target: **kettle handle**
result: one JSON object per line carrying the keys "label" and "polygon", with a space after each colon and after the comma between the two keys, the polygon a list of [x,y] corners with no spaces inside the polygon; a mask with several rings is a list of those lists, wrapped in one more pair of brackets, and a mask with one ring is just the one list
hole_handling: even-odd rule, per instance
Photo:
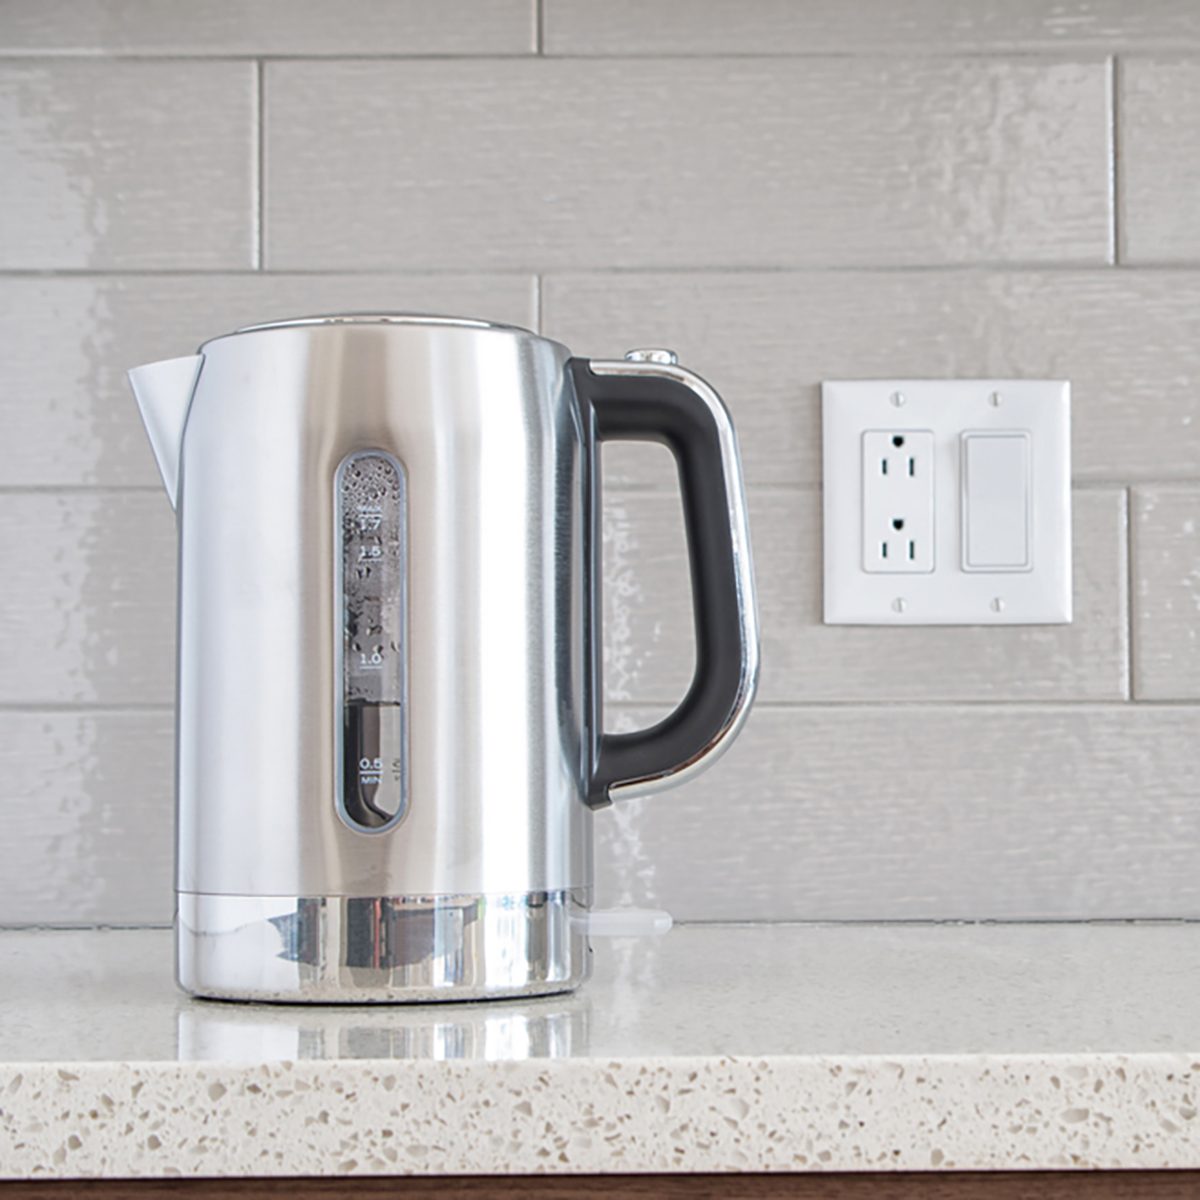
{"label": "kettle handle", "polygon": [[[733,425],[721,398],[703,379],[671,363],[650,361],[591,361],[575,358],[569,364],[585,420],[597,442],[621,440],[655,441],[665,444],[676,458],[682,495],[692,585],[696,662],[692,682],[676,710],[652,727],[629,733],[601,733],[595,753],[588,802],[596,808],[615,800],[646,795],[690,780],[717,759],[743,725],[756,689],[759,665],[759,635],[749,534],[740,457]],[[602,730],[599,661],[599,567],[593,562],[593,728]],[[599,478],[592,461],[593,554],[599,554]]]}

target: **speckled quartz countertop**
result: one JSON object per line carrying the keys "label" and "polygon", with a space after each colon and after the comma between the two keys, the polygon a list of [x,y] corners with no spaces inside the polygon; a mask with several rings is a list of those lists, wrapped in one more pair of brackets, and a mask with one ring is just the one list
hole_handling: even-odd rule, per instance
{"label": "speckled quartz countertop", "polygon": [[0,933],[0,1176],[135,1176],[264,1174],[717,1171],[1200,1166],[1200,925],[867,926],[685,926],[660,939],[601,943],[593,980],[574,997],[484,1005],[359,1009],[274,1008],[190,1001],[173,989],[168,931]]}

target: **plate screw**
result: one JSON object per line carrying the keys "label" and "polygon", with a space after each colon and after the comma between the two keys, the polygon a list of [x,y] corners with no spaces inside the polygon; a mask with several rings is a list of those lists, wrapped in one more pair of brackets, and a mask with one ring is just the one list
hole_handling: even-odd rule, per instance
{"label": "plate screw", "polygon": [[906,402],[906,396],[901,392],[897,391],[891,394],[890,399],[891,404],[896,407],[902,407]]}
{"label": "plate screw", "polygon": [[993,407],[999,407],[1002,403],[1003,398],[999,392],[992,392],[989,397],[989,404]]}
{"label": "plate screw", "polygon": [[906,609],[907,605],[906,600],[902,597],[897,597],[892,602],[891,608],[898,613],[903,613]]}
{"label": "plate screw", "polygon": [[996,597],[991,600],[990,605],[991,610],[996,613],[1000,613],[1004,610],[1005,606],[1004,600],[1000,597]]}

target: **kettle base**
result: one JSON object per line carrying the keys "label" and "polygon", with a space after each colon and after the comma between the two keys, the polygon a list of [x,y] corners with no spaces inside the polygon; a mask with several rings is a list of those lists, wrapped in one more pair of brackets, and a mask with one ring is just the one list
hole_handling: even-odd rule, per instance
{"label": "kettle base", "polygon": [[590,975],[590,949],[585,931],[590,895],[582,890],[503,894],[366,897],[270,897],[179,893],[176,924],[177,980],[182,989],[200,998],[285,1003],[423,1003],[548,995],[574,990]]}

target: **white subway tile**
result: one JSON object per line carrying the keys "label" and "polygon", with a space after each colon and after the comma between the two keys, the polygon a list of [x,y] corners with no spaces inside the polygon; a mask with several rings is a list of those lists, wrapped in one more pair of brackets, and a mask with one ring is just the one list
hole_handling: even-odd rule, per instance
{"label": "white subway tile", "polygon": [[1200,700],[1200,488],[1142,486],[1133,491],[1131,517],[1133,550],[1134,694],[1138,700]]}
{"label": "white subway tile", "polygon": [[0,668],[0,704],[29,705],[69,703],[146,705],[168,703],[173,699],[174,661],[175,530],[171,505],[162,493],[95,493],[13,492],[0,495],[0,563],[4,563],[4,587],[0,597],[0,643],[6,648]]}
{"label": "white subway tile", "polygon": [[[1200,738],[1200,707],[1150,706],[759,707],[730,753],[697,783],[674,792],[618,805],[597,815],[598,903],[663,905],[679,920],[1104,918],[1200,916],[1200,889],[1192,862],[1200,828],[1191,759],[1179,750]],[[0,923],[164,922],[171,915],[172,737],[170,713],[8,713],[0,714],[0,801],[5,884],[0,900]],[[649,720],[649,712],[622,711],[624,728]]]}
{"label": "white subway tile", "polygon": [[138,924],[170,922],[173,912],[174,733],[172,712],[1,712],[0,726],[0,925],[39,924]]}
{"label": "white subway tile", "polygon": [[0,486],[157,485],[158,477],[125,375],[128,367],[192,352],[201,341],[244,325],[293,316],[362,310],[436,312],[485,318],[528,327],[536,322],[532,276],[386,275],[246,275],[201,275],[50,277],[0,277],[0,309],[6,313],[7,351],[0,361]]}
{"label": "white subway tile", "polygon": [[0,52],[40,54],[235,55],[339,55],[504,54],[530,52],[535,48],[535,0],[351,0],[256,0],[251,4],[238,0],[102,0],[5,0],[4,21],[0,28]]}
{"label": "white subway tile", "polygon": [[736,54],[887,54],[906,57],[951,52],[1061,51],[1067,48],[1112,50],[1146,46],[1168,48],[1200,44],[1200,11],[1192,0],[1007,0],[990,3],[964,3],[959,0],[695,0],[609,0],[544,0],[546,53],[579,55]]}
{"label": "white subway tile", "polygon": [[[742,736],[713,769],[687,788],[617,805],[598,814],[598,903],[662,906],[680,920],[1105,919],[1200,916],[1200,880],[1194,866],[1200,831],[1194,749],[1200,739],[1200,706],[900,706],[756,708]],[[650,713],[625,712],[628,728],[645,722]]]}
{"label": "white subway tile", "polygon": [[[813,492],[751,493],[751,511],[764,639],[763,697],[771,700],[836,701],[1119,699],[1127,694],[1123,493],[1105,491],[1076,494],[1076,620],[1072,625],[1038,627],[873,629],[822,625],[819,497]],[[82,703],[117,704],[169,703],[173,696],[175,540],[171,508],[159,493],[17,493],[0,494],[0,559],[9,564],[9,585],[0,604],[0,624],[11,647],[0,675],[0,704]],[[610,701],[667,702],[682,694],[691,675],[692,643],[686,559],[674,496],[609,492],[605,503],[606,689]]]}
{"label": "white subway tile", "polygon": [[[734,414],[750,480],[760,484],[816,483],[820,478],[819,382],[826,378],[1070,378],[1073,398],[1073,467],[1076,480],[1117,481],[1200,477],[1200,272],[1128,271],[859,271],[552,275],[543,282],[544,329],[582,354],[607,358],[635,345],[672,345],[685,364],[710,379]],[[612,482],[663,483],[668,478],[647,454],[619,446]]]}
{"label": "white subway tile", "polygon": [[1118,101],[1119,229],[1122,262],[1133,263],[1200,263],[1200,58],[1122,59],[1120,60]]}
{"label": "white subway tile", "polygon": [[255,231],[256,76],[253,64],[220,62],[113,62],[46,60],[18,62],[0,62],[0,235],[0,270],[231,268],[253,266]]}
{"label": "white subway tile", "polygon": [[882,265],[1035,261],[1103,263],[1110,239],[1107,71],[1104,62],[982,58],[906,61],[833,58],[808,60],[508,60],[394,64],[294,62],[268,63],[266,75],[266,260],[271,267],[501,268]]}
{"label": "white subway tile", "polygon": [[[822,622],[821,498],[818,491],[769,490],[750,494],[750,511],[762,631],[762,672],[759,695],[765,701],[905,703],[928,701],[1077,701],[1124,700],[1128,695],[1126,516],[1123,490],[1079,491],[1074,496],[1075,618],[1072,624],[1039,626],[883,627],[826,626]],[[610,492],[605,496],[605,679],[607,699],[619,702],[676,701],[691,681],[694,658],[688,567],[678,501],[673,495]]]}

